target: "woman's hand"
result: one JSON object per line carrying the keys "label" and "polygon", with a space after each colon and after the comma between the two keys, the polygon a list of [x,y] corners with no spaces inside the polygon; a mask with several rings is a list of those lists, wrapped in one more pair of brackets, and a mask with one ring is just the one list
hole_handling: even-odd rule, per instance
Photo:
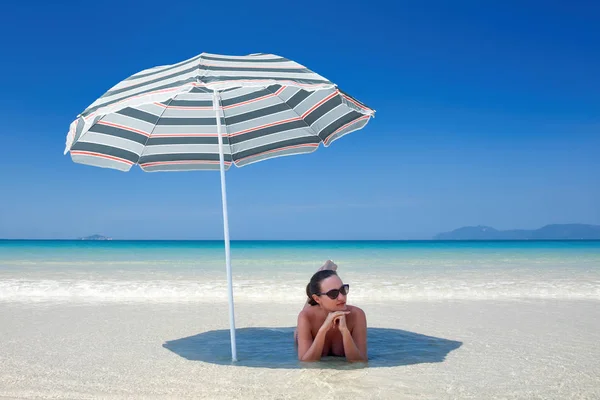
{"label": "woman's hand", "polygon": [[341,330],[345,328],[347,330],[345,316],[351,312],[349,311],[336,311],[334,312],[330,312],[321,327],[320,330],[328,331],[333,328],[337,327]]}
{"label": "woman's hand", "polygon": [[[348,330],[346,323],[346,321],[345,314],[338,317],[334,318],[334,321],[335,327],[336,325],[339,330],[339,331],[343,333]],[[347,315],[350,312],[346,312]]]}

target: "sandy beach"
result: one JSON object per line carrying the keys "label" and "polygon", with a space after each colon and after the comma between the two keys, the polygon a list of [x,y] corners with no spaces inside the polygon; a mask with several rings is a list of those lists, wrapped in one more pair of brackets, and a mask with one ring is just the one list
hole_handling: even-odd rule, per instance
{"label": "sandy beach", "polygon": [[[1,79],[0,178],[0,400],[283,400],[600,400],[600,1],[490,2],[318,1],[314,2],[78,1],[3,2]],[[367,322],[367,362],[346,362],[365,359],[364,310]],[[303,315],[295,338],[299,312],[308,304],[315,305]]]}
{"label": "sandy beach", "polygon": [[371,361],[368,366],[350,365],[332,359],[310,366],[295,362],[291,335],[299,306],[291,303],[272,308],[263,303],[242,302],[236,306],[239,362],[232,365],[229,356],[227,304],[223,301],[212,304],[32,304],[0,303],[0,398],[192,398],[199,399],[232,398],[246,399],[259,398],[297,399],[311,398],[415,398],[479,399],[486,398],[531,399],[600,398],[600,346],[600,304],[595,301],[538,300],[534,301],[495,301],[393,302],[359,304],[367,313],[370,331],[369,350]]}

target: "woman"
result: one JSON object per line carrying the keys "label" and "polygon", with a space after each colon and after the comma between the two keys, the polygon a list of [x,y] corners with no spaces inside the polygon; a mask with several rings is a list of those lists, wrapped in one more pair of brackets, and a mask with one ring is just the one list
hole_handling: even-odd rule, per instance
{"label": "woman", "polygon": [[312,277],[306,289],[308,301],[299,315],[296,336],[298,359],[302,361],[318,361],[324,356],[345,356],[349,362],[367,362],[367,333],[365,313],[360,308],[346,304],[349,285],[345,285],[336,273],[337,265],[328,260]]}

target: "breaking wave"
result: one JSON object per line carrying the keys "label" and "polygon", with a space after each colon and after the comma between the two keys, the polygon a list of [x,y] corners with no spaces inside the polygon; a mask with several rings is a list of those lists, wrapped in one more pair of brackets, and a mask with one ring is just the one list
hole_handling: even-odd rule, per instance
{"label": "breaking wave", "polygon": [[[182,280],[104,280],[62,279],[0,279],[0,302],[66,302],[133,303],[146,302],[169,303],[192,302],[227,302],[227,286],[224,280],[206,280],[202,281]],[[544,281],[522,280],[496,280],[469,282],[458,280],[445,279],[441,280],[412,281],[362,282],[351,285],[351,291],[348,299],[349,303],[399,301],[487,300],[556,299],[600,300],[600,280],[548,280]],[[299,304],[304,300],[305,281],[239,280],[234,280],[234,296],[237,301],[275,302]]]}

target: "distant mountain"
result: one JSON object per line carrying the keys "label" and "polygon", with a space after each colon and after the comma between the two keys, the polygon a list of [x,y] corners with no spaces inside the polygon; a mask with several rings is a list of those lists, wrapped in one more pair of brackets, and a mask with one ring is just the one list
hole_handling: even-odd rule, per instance
{"label": "distant mountain", "polygon": [[78,240],[112,240],[112,238],[96,234],[97,235],[94,235],[83,237],[78,238]]}
{"label": "distant mountain", "polygon": [[551,224],[535,230],[508,230],[502,231],[486,226],[463,227],[452,231],[438,234],[432,239],[437,240],[591,240],[600,239],[600,225],[576,224]]}

